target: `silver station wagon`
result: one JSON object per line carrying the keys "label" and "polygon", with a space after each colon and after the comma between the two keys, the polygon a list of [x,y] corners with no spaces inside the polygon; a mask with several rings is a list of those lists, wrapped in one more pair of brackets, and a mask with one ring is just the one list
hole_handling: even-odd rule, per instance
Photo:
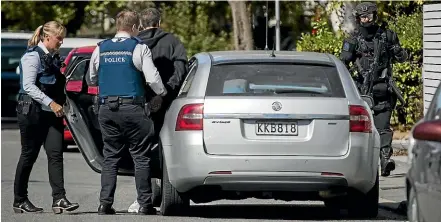
{"label": "silver station wagon", "polygon": [[[372,99],[359,94],[349,72],[340,60],[333,55],[308,52],[277,52],[273,55],[270,51],[221,51],[198,53],[189,60],[190,69],[178,96],[167,112],[160,135],[161,141],[158,147],[158,161],[154,161],[154,205],[159,206],[163,215],[175,215],[185,213],[191,202],[204,203],[222,199],[269,198],[288,201],[297,200],[320,200],[333,209],[347,209],[352,216],[376,217],[378,213],[379,187],[378,169],[380,140],[374,125],[371,109]],[[95,171],[100,172],[102,161],[102,141],[96,123],[96,115],[90,114],[93,98],[97,96],[90,94],[86,86],[80,92],[68,93],[67,117],[71,131],[86,161]],[[133,162],[129,155],[123,158],[119,174],[133,175]]]}

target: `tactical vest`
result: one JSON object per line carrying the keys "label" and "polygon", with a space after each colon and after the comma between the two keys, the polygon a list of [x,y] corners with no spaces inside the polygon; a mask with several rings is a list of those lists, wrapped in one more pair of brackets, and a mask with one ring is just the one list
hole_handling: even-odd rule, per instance
{"label": "tactical vest", "polygon": [[[42,92],[57,103],[61,105],[65,103],[66,99],[64,91],[64,87],[66,83],[66,79],[64,75],[60,72],[61,64],[61,60],[56,56],[52,57],[49,53],[47,54],[38,46],[34,46],[27,49],[25,53],[29,53],[35,51],[39,54],[40,62],[40,68],[38,71],[36,79],[35,84]],[[20,74],[20,87],[19,94],[27,94],[23,88],[23,70],[21,61],[19,62]]]}
{"label": "tactical vest", "polygon": [[[356,57],[360,58],[360,62],[363,69],[367,70],[371,69],[375,59],[374,54],[374,39],[366,40],[361,33],[356,37],[358,43],[356,49]],[[378,39],[378,42],[380,46],[379,50],[380,50],[378,61],[377,73],[375,75],[374,81],[378,81],[382,71],[386,68],[390,68],[390,56],[387,49],[388,40],[387,39],[386,30],[379,29],[374,38]]]}
{"label": "tactical vest", "polygon": [[133,65],[133,52],[136,46],[140,43],[139,39],[133,37],[123,40],[125,41],[113,42],[110,38],[99,43],[99,66],[98,70],[99,96],[102,98],[109,96],[132,97],[140,97],[144,96],[145,91],[143,78],[142,77],[142,73]]}

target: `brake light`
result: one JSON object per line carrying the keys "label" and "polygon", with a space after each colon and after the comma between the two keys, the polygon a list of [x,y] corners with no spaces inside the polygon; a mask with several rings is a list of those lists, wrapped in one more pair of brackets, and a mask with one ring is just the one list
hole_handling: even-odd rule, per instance
{"label": "brake light", "polygon": [[66,91],[73,92],[81,92],[82,86],[82,81],[80,80],[74,80],[72,81],[68,81],[66,85]]}
{"label": "brake light", "polygon": [[361,132],[368,133],[372,132],[371,120],[368,111],[362,106],[355,105],[351,105],[350,107],[349,105],[350,121],[350,132]]}
{"label": "brake light", "polygon": [[182,107],[178,115],[175,129],[176,131],[197,130],[202,130],[203,128],[203,104],[187,104]]}
{"label": "brake light", "polygon": [[88,94],[97,95],[98,95],[99,91],[99,88],[96,86],[89,86],[88,89]]}

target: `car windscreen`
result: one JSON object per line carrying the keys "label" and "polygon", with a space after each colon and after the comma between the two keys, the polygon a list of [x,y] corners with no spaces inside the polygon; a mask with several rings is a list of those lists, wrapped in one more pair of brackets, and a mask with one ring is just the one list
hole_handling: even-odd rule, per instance
{"label": "car windscreen", "polygon": [[290,96],[299,97],[337,97],[344,98],[345,96],[342,84],[336,67],[324,65],[306,64],[276,63],[239,63],[235,64],[221,64],[212,66],[211,68],[206,91],[206,96]]}
{"label": "car windscreen", "polygon": [[28,39],[23,39],[7,38],[1,38],[1,44],[4,45],[23,45],[25,48],[28,44]]}
{"label": "car windscreen", "polygon": [[1,59],[2,61],[1,66],[1,70],[7,72],[16,72],[16,69],[19,65],[20,60],[22,56],[25,52],[26,51],[26,47],[2,47],[1,50]]}
{"label": "car windscreen", "polygon": [[69,53],[73,48],[60,48],[59,51],[60,56],[67,56]]}

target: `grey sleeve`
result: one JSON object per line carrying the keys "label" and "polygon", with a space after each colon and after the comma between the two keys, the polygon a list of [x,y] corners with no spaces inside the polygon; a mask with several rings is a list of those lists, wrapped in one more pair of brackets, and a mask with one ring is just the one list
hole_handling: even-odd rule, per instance
{"label": "grey sleeve", "polygon": [[90,85],[96,85],[98,80],[98,76],[99,58],[99,46],[97,46],[93,52],[91,56],[89,68],[89,80]]}
{"label": "grey sleeve", "polygon": [[138,44],[134,50],[133,58],[133,62],[135,66],[138,70],[142,71],[145,77],[146,82],[155,93],[162,96],[166,95],[167,91],[165,87],[157,69],[153,62],[151,52],[146,44]]}
{"label": "grey sleeve", "polygon": [[21,62],[23,75],[23,90],[33,99],[41,104],[48,106],[53,100],[45,94],[35,85],[37,76],[41,66],[40,63],[40,58],[37,52],[31,52],[26,54],[21,58]]}

